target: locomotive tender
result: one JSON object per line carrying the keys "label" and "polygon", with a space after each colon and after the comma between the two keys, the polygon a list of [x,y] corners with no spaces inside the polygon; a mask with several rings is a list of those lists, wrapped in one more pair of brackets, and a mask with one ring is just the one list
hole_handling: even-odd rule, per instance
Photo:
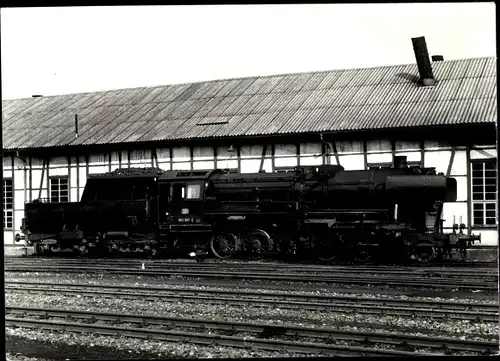
{"label": "locomotive tender", "polygon": [[465,224],[454,225],[452,233],[444,233],[442,216],[443,202],[455,202],[457,195],[456,179],[436,173],[435,168],[407,167],[406,157],[396,157],[393,167],[368,170],[347,171],[337,165],[298,166],[292,172],[239,174],[223,170],[201,171],[163,171],[157,168],[118,169],[113,172],[89,176],[80,202],[53,203],[49,201],[39,200],[26,204],[21,235],[16,236],[17,241],[24,239],[28,245],[34,245],[38,255],[69,251],[81,254],[117,255],[124,252],[142,252],[150,256],[196,250],[209,251],[218,258],[241,256],[253,258],[271,254],[291,255],[326,260],[347,259],[366,260],[371,258],[393,262],[404,262],[410,259],[425,263],[436,258],[450,258],[454,250],[460,250],[465,256],[465,249],[481,237],[464,233]]}

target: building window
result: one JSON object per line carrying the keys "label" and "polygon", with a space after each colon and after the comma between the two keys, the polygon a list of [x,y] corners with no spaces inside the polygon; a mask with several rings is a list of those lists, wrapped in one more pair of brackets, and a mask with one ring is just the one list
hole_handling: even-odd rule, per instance
{"label": "building window", "polygon": [[51,202],[68,202],[69,200],[68,179],[65,177],[55,177],[50,179],[50,196]]}
{"label": "building window", "polygon": [[476,162],[472,163],[472,190],[473,212],[473,225],[478,226],[492,226],[496,225],[497,199],[497,185],[496,164],[496,160],[485,160],[487,161]]}
{"label": "building window", "polygon": [[3,182],[3,229],[13,229],[13,184],[12,179],[4,179]]}

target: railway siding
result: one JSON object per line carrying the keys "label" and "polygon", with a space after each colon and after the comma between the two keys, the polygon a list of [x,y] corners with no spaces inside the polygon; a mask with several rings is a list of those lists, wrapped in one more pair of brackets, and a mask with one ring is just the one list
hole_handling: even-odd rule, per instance
{"label": "railway siding", "polygon": [[[20,308],[7,307],[5,312],[9,315],[14,314],[22,318],[7,316],[6,321],[7,325],[48,328],[59,328],[79,332],[94,332],[108,334],[118,334],[135,337],[149,337],[168,340],[187,340],[193,343],[244,347],[248,347],[247,343],[251,343],[252,347],[262,348],[268,350],[279,350],[287,346],[289,350],[301,353],[325,353],[331,355],[346,355],[369,356],[379,355],[408,356],[409,352],[397,350],[401,347],[417,349],[432,349],[435,353],[452,354],[458,352],[474,352],[480,354],[489,354],[496,352],[497,344],[493,342],[470,341],[457,339],[383,333],[349,332],[325,328],[309,328],[286,325],[280,326],[272,326],[263,324],[220,321],[210,321],[202,319],[149,316],[132,316],[125,314],[116,314],[50,309]],[[189,328],[229,331],[234,334],[256,334],[257,337],[238,337],[215,334],[205,334],[149,328],[150,325],[165,326],[169,329]],[[110,322],[114,324],[139,324],[140,328],[109,326],[105,324],[94,325],[99,321]],[[355,344],[346,347],[328,344],[335,340],[341,340]],[[286,341],[279,339],[283,336],[290,336],[302,341]],[[72,322],[46,320],[51,318],[64,318]],[[309,339],[324,341],[322,343],[311,343]],[[73,319],[82,319],[86,322],[75,323]],[[360,347],[356,344],[372,345],[372,347]],[[39,315],[43,320],[31,318]],[[389,346],[396,347],[392,350],[385,348]],[[384,345],[384,348],[379,348],[375,345]]]}
{"label": "railway siding", "polygon": [[58,284],[19,282],[6,282],[5,289],[11,292],[23,292],[31,294],[67,295],[72,296],[111,298],[117,297],[135,300],[163,300],[171,302],[200,302],[210,304],[225,304],[241,306],[264,307],[276,307],[289,309],[320,310],[328,310],[340,312],[379,315],[388,315],[412,317],[425,317],[435,319],[452,319],[469,320],[481,322],[498,322],[498,306],[494,304],[467,304],[455,302],[435,301],[375,299],[364,297],[344,296],[298,295],[279,293],[218,290],[182,289],[167,289],[155,287],[111,286],[79,284]]}

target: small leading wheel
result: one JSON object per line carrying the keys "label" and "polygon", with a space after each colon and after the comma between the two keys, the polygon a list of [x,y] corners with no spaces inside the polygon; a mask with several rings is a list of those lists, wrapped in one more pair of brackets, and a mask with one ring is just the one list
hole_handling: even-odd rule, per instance
{"label": "small leading wheel", "polygon": [[226,259],[232,257],[235,250],[236,244],[235,239],[233,235],[215,235],[210,238],[210,249],[214,256],[221,259]]}
{"label": "small leading wheel", "polygon": [[417,246],[414,251],[415,259],[420,263],[426,263],[431,261],[435,258],[436,254],[436,252],[435,248],[429,245],[420,245],[422,246]]}

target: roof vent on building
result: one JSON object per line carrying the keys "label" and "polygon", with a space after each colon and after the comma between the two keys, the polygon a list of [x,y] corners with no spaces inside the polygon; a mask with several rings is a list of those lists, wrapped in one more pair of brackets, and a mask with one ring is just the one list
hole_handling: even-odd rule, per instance
{"label": "roof vent on building", "polygon": [[419,72],[421,84],[425,86],[431,86],[435,85],[435,79],[432,70],[432,66],[430,61],[426,43],[425,37],[419,37],[415,38],[412,38],[413,47]]}
{"label": "roof vent on building", "polygon": [[444,61],[444,57],[441,55],[433,55],[431,58],[433,62],[435,62]]}
{"label": "roof vent on building", "polygon": [[33,98],[43,97],[43,95],[32,95]]}

